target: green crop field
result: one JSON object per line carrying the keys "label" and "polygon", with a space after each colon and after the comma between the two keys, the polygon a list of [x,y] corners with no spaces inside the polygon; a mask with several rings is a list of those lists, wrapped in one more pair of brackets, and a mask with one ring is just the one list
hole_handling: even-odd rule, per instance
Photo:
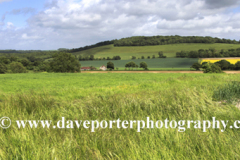
{"label": "green crop field", "polygon": [[96,59],[97,58],[103,57],[107,58],[108,57],[112,58],[113,56],[120,55],[123,60],[127,60],[132,58],[132,56],[136,56],[137,58],[141,58],[141,56],[145,56],[145,57],[155,55],[157,57],[159,51],[163,51],[164,55],[168,57],[174,57],[176,56],[176,52],[179,52],[183,50],[185,51],[189,51],[203,49],[215,48],[216,50],[227,49],[232,49],[240,48],[240,44],[225,44],[221,43],[207,44],[194,44],[184,43],[182,44],[172,44],[166,45],[146,46],[140,46],[120,47],[115,47],[112,45],[108,45],[94,48],[79,52],[75,52],[74,54],[76,55],[80,55],[87,56],[94,55]]}
{"label": "green crop field", "polygon": [[211,120],[213,116],[218,120],[229,120],[229,124],[236,120],[240,120],[240,110],[236,107],[234,103],[225,103],[221,104],[213,100],[213,95],[220,87],[233,81],[239,81],[239,75],[215,74],[166,74],[134,73],[135,74],[121,73],[96,74],[88,73],[30,73],[26,74],[8,74],[0,75],[0,117],[9,117],[12,121],[12,125],[7,129],[0,129],[0,159],[117,159],[240,159],[240,133],[238,129],[232,129],[228,128],[223,132],[219,129],[208,128],[204,133],[202,129],[186,128],[185,132],[179,132],[178,128],[152,128],[144,128],[138,133],[134,124],[133,129],[125,129],[116,127],[103,129],[97,128],[94,133],[90,129],[80,128],[76,128],[62,129],[50,127],[51,128],[31,128],[27,126],[23,129],[17,127],[16,120],[51,120],[56,123],[64,117],[68,120],[107,120],[146,120],[146,116],[153,120],[204,120]]}
{"label": "green crop field", "polygon": [[[191,67],[193,63],[198,62],[198,59],[196,58],[156,58],[154,59],[144,59],[126,60],[109,60],[91,61],[80,61],[82,67],[93,66],[99,69],[99,67],[103,65],[107,66],[107,63],[110,61],[114,63],[114,67],[123,68],[125,67],[125,64],[131,61],[135,62],[138,66],[140,66],[139,64],[144,61],[145,62],[147,63],[149,69],[156,68],[189,68]],[[142,70],[141,68],[140,70]]]}

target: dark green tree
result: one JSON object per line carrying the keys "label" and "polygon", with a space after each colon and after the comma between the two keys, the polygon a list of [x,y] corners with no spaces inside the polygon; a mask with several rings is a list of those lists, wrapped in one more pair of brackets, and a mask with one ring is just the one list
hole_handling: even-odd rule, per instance
{"label": "dark green tree", "polygon": [[206,63],[203,65],[202,66],[204,73],[222,73],[222,72],[221,68],[217,65],[213,63]]}
{"label": "dark green tree", "polygon": [[62,53],[57,53],[53,55],[53,59],[50,63],[50,70],[54,72],[80,72],[80,66],[81,66],[79,62],[71,53],[61,52]]}
{"label": "dark green tree", "polygon": [[141,62],[140,64],[140,68],[142,68],[146,70],[148,69],[147,63],[145,62]]}
{"label": "dark green tree", "polygon": [[130,62],[128,62],[125,66],[125,68],[129,68],[132,67],[132,68],[136,67],[136,63],[132,61]]}
{"label": "dark green tree", "polygon": [[23,63],[17,62],[12,62],[9,67],[13,74],[14,73],[26,73],[27,72],[26,68],[21,64]]}
{"label": "dark green tree", "polygon": [[107,68],[110,69],[114,69],[114,63],[110,61],[110,62],[107,63]]}
{"label": "dark green tree", "polygon": [[235,68],[236,70],[240,70],[240,61],[239,61],[235,63]]}
{"label": "dark green tree", "polygon": [[158,51],[159,58],[162,58],[163,56],[163,52],[161,50],[159,53]]}
{"label": "dark green tree", "polygon": [[214,63],[216,64],[222,69],[220,70],[225,70],[229,69],[231,63],[226,60],[222,60]]}
{"label": "dark green tree", "polygon": [[94,55],[90,55],[89,61],[90,60],[94,60]]}
{"label": "dark green tree", "polygon": [[30,61],[29,60],[25,58],[26,59],[22,59],[21,62],[25,68],[26,67],[30,64]]}
{"label": "dark green tree", "polygon": [[190,67],[196,69],[197,70],[201,70],[199,69],[203,66],[202,65],[196,62],[197,63],[195,63]]}

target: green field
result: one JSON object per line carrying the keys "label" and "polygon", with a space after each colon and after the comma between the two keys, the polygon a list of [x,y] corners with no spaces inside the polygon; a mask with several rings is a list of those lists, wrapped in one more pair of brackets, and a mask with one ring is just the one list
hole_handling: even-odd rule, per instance
{"label": "green field", "polygon": [[[166,68],[189,68],[191,67],[193,63],[198,62],[198,59],[196,58],[156,58],[154,59],[145,59],[127,60],[112,60],[110,61],[114,63],[114,67],[117,68],[124,68],[126,63],[133,61],[139,66],[140,66],[140,63],[144,61],[145,62],[147,63],[149,69]],[[107,66],[107,63],[111,60],[103,60],[99,61],[80,61],[82,67],[93,66],[99,69],[99,67],[103,65]],[[141,70],[143,69],[138,69]]]}
{"label": "green field", "polygon": [[186,132],[179,132],[178,128],[174,129],[167,128],[142,129],[141,132],[137,132],[135,124],[133,129],[119,129],[115,126],[111,129],[97,129],[92,133],[90,129],[78,128],[73,129],[35,128],[31,129],[28,125],[25,129],[18,129],[15,120],[51,120],[56,122],[64,117],[68,120],[145,120],[147,116],[154,120],[164,120],[167,118],[170,120],[210,120],[214,117],[219,120],[229,120],[229,124],[236,120],[240,120],[240,110],[232,104],[223,104],[221,105],[213,100],[213,94],[216,89],[232,81],[239,81],[239,75],[215,74],[160,74],[140,73],[130,74],[110,73],[106,74],[76,73],[39,73],[37,74],[29,73],[27,74],[10,74],[0,75],[0,117],[7,116],[12,120],[12,126],[7,129],[0,129],[0,159],[116,159],[240,159],[240,134],[239,130],[227,128],[223,133],[218,129],[208,129],[204,133],[202,129],[186,128]]}
{"label": "green field", "polygon": [[240,44],[225,44],[221,43],[207,44],[194,44],[185,43],[181,44],[173,44],[167,45],[147,46],[140,46],[120,47],[115,47],[112,45],[108,45],[91,49],[85,50],[86,51],[76,52],[73,54],[78,55],[88,56],[93,55],[97,58],[101,58],[105,57],[105,58],[109,57],[112,58],[113,56],[120,55],[123,60],[127,60],[132,58],[132,56],[136,56],[137,58],[141,58],[141,56],[145,56],[145,57],[155,55],[157,57],[159,51],[163,51],[164,55],[168,57],[174,57],[176,56],[176,52],[185,51],[191,51],[195,50],[204,49],[214,48],[219,51],[222,49],[229,49],[234,48],[232,49],[240,48]]}

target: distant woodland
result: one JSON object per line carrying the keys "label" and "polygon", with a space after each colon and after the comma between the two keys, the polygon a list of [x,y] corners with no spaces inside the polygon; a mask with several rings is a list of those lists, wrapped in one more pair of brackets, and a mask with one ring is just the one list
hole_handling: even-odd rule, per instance
{"label": "distant woodland", "polygon": [[144,36],[140,36],[125,38],[123,38],[119,40],[114,41],[114,46],[118,47],[121,46],[139,46],[158,45],[174,44],[183,43],[226,43],[235,44],[240,43],[240,42],[235,40],[215,38],[211,37],[189,36],[180,36],[176,35],[174,36],[154,36],[148,37]]}

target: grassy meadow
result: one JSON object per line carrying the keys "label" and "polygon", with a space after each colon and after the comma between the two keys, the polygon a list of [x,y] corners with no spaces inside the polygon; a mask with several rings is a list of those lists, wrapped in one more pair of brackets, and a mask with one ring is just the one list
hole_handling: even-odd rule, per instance
{"label": "grassy meadow", "polygon": [[137,58],[141,58],[141,56],[145,56],[146,59],[148,55],[149,56],[152,57],[152,55],[158,56],[158,52],[161,51],[168,57],[174,57],[176,56],[176,52],[185,51],[196,51],[200,49],[205,49],[214,48],[219,51],[222,49],[233,49],[240,48],[240,44],[232,44],[216,43],[212,44],[194,43],[185,43],[181,44],[172,44],[166,45],[146,46],[137,46],[119,47],[115,47],[112,45],[108,45],[94,48],[78,52],[72,54],[79,55],[87,56],[94,55],[96,59],[97,58],[103,57],[107,58],[108,57],[112,57],[117,55],[121,56],[122,60],[128,60],[132,58],[132,56],[136,56]]}
{"label": "grassy meadow", "polygon": [[44,128],[31,129],[28,127],[19,130],[13,120],[50,120],[57,121],[64,117],[70,120],[117,120],[118,118],[122,120],[145,120],[147,116],[154,120],[164,120],[167,118],[170,120],[210,120],[214,116],[219,120],[229,120],[231,122],[234,120],[240,120],[240,110],[232,104],[228,104],[221,105],[212,99],[215,90],[220,87],[232,81],[239,81],[239,75],[215,74],[162,74],[138,73],[134,74],[120,73],[99,74],[83,73],[40,73],[36,74],[32,73],[26,74],[10,74],[0,75],[0,117],[7,116],[12,120],[12,126],[8,129],[0,129],[0,159],[240,159],[240,142],[239,138],[240,134],[239,130],[227,128],[225,132],[222,132],[218,129],[208,129],[206,133],[199,129],[188,129],[184,132],[178,132],[177,129],[144,129],[139,133],[134,129],[98,129],[93,133],[88,129],[42,129]]}

